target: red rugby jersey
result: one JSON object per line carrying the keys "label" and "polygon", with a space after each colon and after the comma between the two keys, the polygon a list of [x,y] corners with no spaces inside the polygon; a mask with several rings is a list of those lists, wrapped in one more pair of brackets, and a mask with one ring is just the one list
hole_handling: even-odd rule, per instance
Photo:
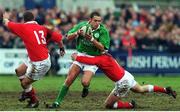
{"label": "red rugby jersey", "polygon": [[77,56],[76,61],[78,61],[82,63],[93,65],[97,65],[105,74],[105,75],[113,81],[115,82],[120,80],[124,75],[125,71],[117,62],[112,56],[106,55],[101,55],[99,56],[92,57],[82,56]]}
{"label": "red rugby jersey", "polygon": [[38,24],[34,21],[29,21],[31,22],[22,23],[8,22],[8,28],[15,34],[21,38],[24,43],[28,53],[28,55],[31,61],[41,61],[45,59],[47,59],[48,55],[47,40],[47,36],[49,37],[50,35],[51,40],[52,40],[58,43],[62,40],[62,35],[56,32],[54,32],[43,26]]}

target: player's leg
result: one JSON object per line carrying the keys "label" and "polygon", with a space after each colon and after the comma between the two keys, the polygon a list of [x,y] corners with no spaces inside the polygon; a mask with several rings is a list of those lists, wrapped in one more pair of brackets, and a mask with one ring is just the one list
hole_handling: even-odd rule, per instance
{"label": "player's leg", "polygon": [[45,60],[36,62],[32,62],[28,63],[28,68],[27,68],[25,76],[27,76],[22,80],[21,84],[24,90],[24,94],[30,98],[30,100],[27,106],[27,107],[31,108],[35,108],[38,107],[39,103],[39,101],[36,95],[35,89],[32,87],[32,83],[39,80],[49,71],[51,64],[50,59],[48,58]]}
{"label": "player's leg", "polygon": [[25,63],[21,63],[23,64],[19,65],[19,67],[15,69],[16,74],[20,81],[21,83],[22,79],[26,78],[25,77],[25,74],[28,67],[27,66]]}
{"label": "player's leg", "polygon": [[25,76],[21,81],[21,85],[24,90],[23,90],[21,95],[19,99],[20,102],[21,100],[21,102],[26,100],[26,99],[30,98],[30,94],[29,94],[32,89],[32,85],[31,85],[33,81],[28,78]]}
{"label": "player's leg", "polygon": [[115,101],[116,103],[119,99],[119,97],[114,95],[114,94],[113,90],[109,95],[105,101],[105,107],[110,109],[114,108]]}
{"label": "player's leg", "polygon": [[69,71],[66,79],[64,83],[60,89],[59,90],[58,96],[57,97],[55,101],[50,107],[51,108],[55,108],[59,107],[59,106],[63,100],[67,93],[69,88],[76,78],[80,72],[80,67],[76,64],[72,64],[72,65]]}
{"label": "player's leg", "polygon": [[24,89],[23,93],[22,97],[23,95],[22,100],[24,97],[24,101],[27,97],[28,98],[30,99],[28,103],[27,107],[31,108],[35,108],[38,107],[39,103],[39,101],[36,95],[35,89],[32,87],[32,83],[36,81],[37,80],[34,80],[28,77],[27,77],[23,79],[21,85],[23,88]]}
{"label": "player's leg", "polygon": [[90,82],[93,76],[97,70],[99,68],[95,65],[88,65],[84,64],[83,66],[84,68],[83,69],[84,73],[81,79],[81,82],[83,86],[82,95],[80,96],[85,97],[88,95],[89,91]]}
{"label": "player's leg", "polygon": [[89,88],[90,82],[94,74],[93,72],[89,71],[84,71],[84,73],[81,79],[81,82],[83,86],[82,95],[80,96],[85,97],[87,96],[89,92]]}
{"label": "player's leg", "polygon": [[[22,80],[27,77],[26,76],[25,74],[28,67],[25,63],[21,63],[23,64],[19,65],[19,67],[15,69],[16,74],[18,77],[20,81],[22,87],[24,90],[24,87],[22,85]],[[23,91],[19,98],[19,101],[23,101],[28,98],[29,98],[25,93],[25,91]]]}
{"label": "player's leg", "polygon": [[132,91],[140,93],[151,92],[156,92],[165,93],[172,96],[174,98],[176,98],[176,94],[177,95],[175,91],[171,89],[173,88],[169,87],[166,87],[166,88],[158,86],[152,85],[141,85],[137,83],[134,87],[131,88]]}
{"label": "player's leg", "polygon": [[135,103],[132,99],[132,102],[124,102],[120,100],[122,99],[118,96],[117,95],[115,92],[116,91],[112,91],[105,101],[105,107],[108,109],[124,109],[122,108],[126,109],[124,108],[129,109],[130,109],[135,107]]}
{"label": "player's leg", "polygon": [[137,83],[134,81],[134,77],[128,72],[126,70],[124,75],[119,81],[115,82],[115,87],[108,97],[107,98],[105,102],[105,107],[108,108],[121,109],[123,108],[130,109],[135,107],[135,103],[132,99],[132,102],[124,102],[120,100],[122,97],[126,96],[129,91],[131,87],[132,87]]}
{"label": "player's leg", "polygon": [[[27,61],[23,63],[20,65],[19,66],[19,67],[15,69],[16,74],[18,77],[20,81],[22,87],[24,90],[24,87],[22,85],[22,81],[26,78],[28,77],[25,75],[25,74],[27,70],[28,66],[29,59],[28,61],[27,59]],[[30,97],[25,93],[27,92],[23,91],[22,92],[22,93],[19,98],[19,101],[24,101],[28,98]]]}

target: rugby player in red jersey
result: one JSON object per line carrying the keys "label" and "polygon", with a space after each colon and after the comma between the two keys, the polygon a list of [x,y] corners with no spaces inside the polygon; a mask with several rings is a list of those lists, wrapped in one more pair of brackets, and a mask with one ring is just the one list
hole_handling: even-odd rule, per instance
{"label": "rugby player in red jersey", "polygon": [[32,83],[40,79],[47,73],[50,68],[51,65],[50,56],[48,52],[47,44],[47,40],[51,40],[55,42],[59,45],[60,49],[60,54],[63,56],[65,52],[64,49],[62,41],[62,35],[56,32],[52,31],[45,27],[40,25],[35,21],[34,20],[34,16],[32,12],[28,11],[23,14],[24,23],[17,23],[9,21],[9,14],[5,12],[2,18],[2,14],[1,16],[1,20],[3,20],[3,24],[13,33],[17,35],[18,37],[22,39],[26,48],[28,56],[28,60],[21,64],[15,71],[21,83],[22,88],[24,89],[19,99],[19,101],[25,101],[26,99],[30,99],[28,104],[27,107],[32,108],[38,107],[39,103],[39,101],[36,95],[34,88],[32,87]]}
{"label": "rugby player in red jersey", "polygon": [[131,91],[139,93],[152,92],[156,92],[165,93],[173,97],[174,98],[176,98],[176,94],[177,95],[175,91],[173,91],[171,87],[165,87],[167,88],[151,85],[141,85],[137,82],[135,81],[134,77],[130,73],[120,66],[117,62],[110,54],[106,53],[103,55],[90,57],[84,56],[78,56],[77,53],[73,53],[75,54],[72,54],[72,59],[82,63],[93,65],[97,65],[105,74],[108,78],[115,82],[115,87],[107,98],[105,102],[105,107],[110,109],[133,108],[135,107],[135,101],[132,100],[132,102],[125,102],[121,101],[121,98],[125,96],[128,92],[129,90],[133,90]]}

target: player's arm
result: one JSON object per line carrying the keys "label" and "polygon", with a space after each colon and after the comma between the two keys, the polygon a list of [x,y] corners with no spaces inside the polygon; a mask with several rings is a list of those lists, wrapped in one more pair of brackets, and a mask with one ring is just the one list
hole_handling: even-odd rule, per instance
{"label": "player's arm", "polygon": [[5,13],[1,12],[1,17],[0,17],[2,22],[4,25],[5,26],[8,28],[8,25],[10,14],[6,12]]}
{"label": "player's arm", "polygon": [[3,19],[3,22],[4,26],[8,27],[8,24],[9,20],[7,19]]}
{"label": "player's arm", "polygon": [[70,41],[78,37],[78,36],[83,34],[83,30],[79,29],[81,30],[79,30],[76,32],[69,34],[68,34],[66,39],[69,41]]}
{"label": "player's arm", "polygon": [[83,34],[83,32],[80,28],[83,26],[84,22],[82,22],[76,25],[67,33],[66,38],[69,42],[70,41],[78,37],[78,36]]}
{"label": "player's arm", "polygon": [[[21,30],[18,29],[22,29],[22,24],[18,23],[12,22],[9,20],[10,16],[10,13],[6,12],[2,14],[1,15],[2,22],[4,25],[5,26],[12,32],[17,35],[19,35],[22,33]],[[18,37],[22,38],[20,36]]]}
{"label": "player's arm", "polygon": [[103,52],[109,49],[110,41],[110,39],[109,34],[107,30],[104,30],[102,34],[100,39],[99,40],[98,42],[95,38],[94,40],[94,37],[91,35],[85,34],[85,38],[86,38],[91,41],[94,45],[95,46],[100,50]]}
{"label": "player's arm", "polygon": [[51,40],[57,43],[60,49],[60,54],[62,57],[65,53],[64,45],[62,41],[62,36],[63,38],[62,34],[55,32],[49,29],[47,29],[48,31],[48,38],[50,35],[50,40]]}
{"label": "player's arm", "polygon": [[99,59],[101,58],[96,57],[92,57],[82,56],[78,56],[77,53],[74,53],[71,55],[72,59],[73,60],[83,63],[91,65],[98,65]]}
{"label": "player's arm", "polygon": [[104,45],[99,42],[95,39],[93,38],[95,37],[90,36],[92,35],[85,34],[85,38],[86,38],[91,41],[94,45],[95,46],[100,50],[103,51],[105,51],[105,49]]}
{"label": "player's arm", "polygon": [[69,30],[66,36],[66,39],[69,41],[74,39],[78,37],[79,36],[78,31],[80,26],[79,25],[75,25],[70,31]]}

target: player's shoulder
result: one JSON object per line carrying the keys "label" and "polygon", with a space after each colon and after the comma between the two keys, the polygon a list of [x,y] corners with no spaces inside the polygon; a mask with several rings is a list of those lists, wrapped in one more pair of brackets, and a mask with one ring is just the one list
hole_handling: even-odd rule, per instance
{"label": "player's shoulder", "polygon": [[86,21],[82,21],[77,24],[72,27],[74,28],[78,28],[78,29],[86,25],[87,25],[88,22]]}
{"label": "player's shoulder", "polygon": [[19,25],[24,25],[24,23],[20,23],[12,21],[9,21],[8,24]]}
{"label": "player's shoulder", "polygon": [[80,22],[78,23],[80,24],[84,24],[85,25],[89,22],[87,21],[82,21]]}
{"label": "player's shoulder", "polygon": [[87,25],[88,21],[82,21],[77,24],[79,26],[83,26]]}
{"label": "player's shoulder", "polygon": [[46,26],[38,24],[32,24],[26,25],[25,23],[24,25],[31,28],[40,29],[47,30],[48,28]]}
{"label": "player's shoulder", "polygon": [[7,25],[7,27],[11,29],[15,29],[18,30],[19,28],[23,28],[23,24],[22,23],[12,22],[14,21],[9,21]]}
{"label": "player's shoulder", "polygon": [[100,24],[100,30],[103,32],[108,32],[108,29],[104,26],[106,25]]}

